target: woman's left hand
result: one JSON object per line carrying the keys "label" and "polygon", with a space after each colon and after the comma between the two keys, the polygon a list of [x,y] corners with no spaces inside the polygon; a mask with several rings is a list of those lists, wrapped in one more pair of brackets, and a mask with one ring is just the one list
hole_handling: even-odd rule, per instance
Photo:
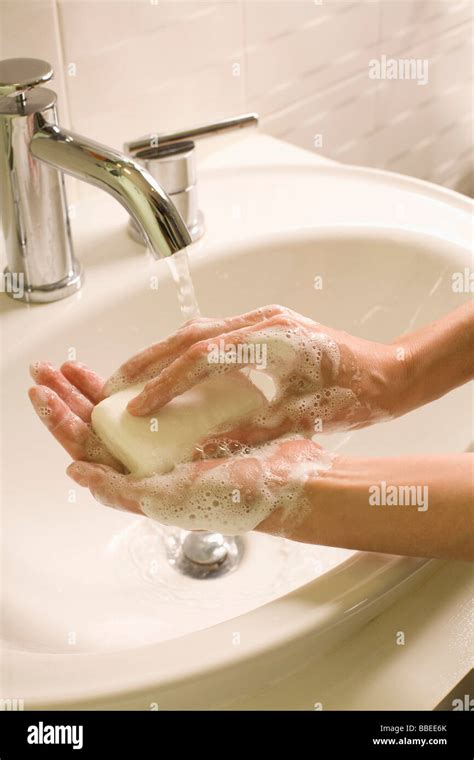
{"label": "woman's left hand", "polygon": [[122,465],[110,454],[90,428],[90,417],[93,406],[103,398],[103,379],[82,365],[70,362],[57,369],[46,363],[33,365],[32,374],[38,385],[30,389],[30,398],[38,415],[56,439],[75,460],[68,468],[67,473],[78,484],[89,489],[92,495],[104,505],[138,514],[145,514],[165,524],[176,524],[189,530],[233,531],[242,532],[253,529],[273,511],[293,504],[295,496],[304,488],[306,475],[326,468],[327,456],[315,442],[304,439],[284,439],[257,450],[224,458],[200,460],[176,466],[170,473],[142,478],[124,473]]}

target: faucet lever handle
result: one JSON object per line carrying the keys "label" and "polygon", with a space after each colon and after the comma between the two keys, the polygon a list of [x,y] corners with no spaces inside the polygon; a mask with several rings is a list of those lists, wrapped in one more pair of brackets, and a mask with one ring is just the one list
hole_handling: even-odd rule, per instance
{"label": "faucet lever handle", "polygon": [[161,147],[167,145],[196,139],[198,138],[211,136],[217,133],[239,129],[251,126],[256,126],[258,123],[258,115],[255,113],[249,113],[208,124],[181,131],[159,134],[151,134],[125,144],[124,149],[132,155],[139,153],[144,150]]}
{"label": "faucet lever handle", "polygon": [[48,62],[39,59],[31,58],[12,58],[0,61],[0,96],[7,96],[15,94],[19,95],[32,88],[48,81],[53,77],[53,70],[51,66]]}

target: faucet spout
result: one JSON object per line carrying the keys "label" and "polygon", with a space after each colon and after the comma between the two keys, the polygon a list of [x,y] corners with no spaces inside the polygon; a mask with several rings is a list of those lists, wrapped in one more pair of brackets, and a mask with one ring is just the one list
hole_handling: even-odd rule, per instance
{"label": "faucet spout", "polygon": [[[5,292],[28,303],[47,303],[67,297],[78,291],[82,284],[82,268],[74,255],[64,177],[65,172],[106,190],[126,208],[138,226],[148,246],[157,258],[169,256],[189,245],[192,241],[189,231],[172,200],[154,177],[132,157],[65,130],[58,123],[56,92],[41,86],[52,78],[54,72],[48,62],[31,58],[15,58],[0,61],[0,218],[6,253]],[[11,280],[19,283],[18,293],[10,293],[8,284]]]}
{"label": "faucet spout", "polygon": [[105,190],[118,200],[136,221],[149,247],[157,258],[169,256],[192,243],[191,237],[185,224],[169,196],[151,175],[134,160],[122,153],[44,121],[41,114],[37,112],[35,116],[34,131],[30,144],[30,152],[36,158],[59,170]]}

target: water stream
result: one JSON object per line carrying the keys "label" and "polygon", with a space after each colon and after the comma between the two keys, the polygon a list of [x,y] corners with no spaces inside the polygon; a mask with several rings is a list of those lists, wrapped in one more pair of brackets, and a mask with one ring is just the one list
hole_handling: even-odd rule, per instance
{"label": "water stream", "polygon": [[200,308],[196,296],[189,266],[189,259],[187,249],[183,249],[172,256],[166,258],[166,260],[176,287],[177,295],[183,321],[186,321],[200,316]]}
{"label": "water stream", "polygon": [[[234,537],[225,537],[220,534],[203,531],[188,532],[177,528],[168,528],[163,534],[169,562],[184,574],[194,578],[216,577],[221,574],[229,573],[238,566],[242,551],[242,545]],[[175,285],[183,322],[201,316],[189,266],[189,259],[187,249],[183,249],[166,259]]]}

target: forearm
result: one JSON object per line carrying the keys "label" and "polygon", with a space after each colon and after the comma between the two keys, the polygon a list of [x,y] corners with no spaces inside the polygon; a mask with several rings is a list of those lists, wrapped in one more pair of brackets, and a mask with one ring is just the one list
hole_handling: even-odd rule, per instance
{"label": "forearm", "polygon": [[300,519],[286,520],[282,510],[273,513],[259,526],[258,530],[303,542],[359,550],[414,556],[474,560],[473,526],[474,522],[472,490],[473,482],[473,457],[469,454],[452,455],[365,459],[339,457],[335,459],[331,469],[306,483],[306,496],[309,506],[302,509]]}
{"label": "forearm", "polygon": [[422,405],[434,400],[470,380],[474,378],[474,302],[471,301],[444,317],[412,333],[400,337],[392,344],[396,355],[396,360],[400,361],[405,369],[404,378],[396,395],[396,404],[395,415],[399,416]]}

